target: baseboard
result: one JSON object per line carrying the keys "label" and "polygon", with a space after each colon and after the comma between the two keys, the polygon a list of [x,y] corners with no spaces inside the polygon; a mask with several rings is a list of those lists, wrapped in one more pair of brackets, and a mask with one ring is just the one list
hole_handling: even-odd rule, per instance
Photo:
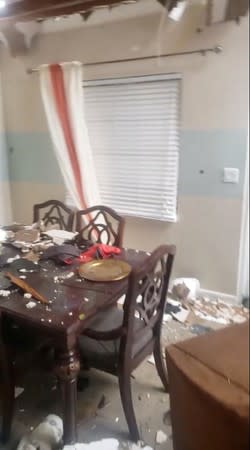
{"label": "baseboard", "polygon": [[199,295],[202,297],[207,297],[211,299],[212,300],[217,300],[219,299],[225,302],[227,302],[234,305],[238,305],[240,302],[236,295],[232,295],[220,292],[213,291],[204,289],[200,289]]}

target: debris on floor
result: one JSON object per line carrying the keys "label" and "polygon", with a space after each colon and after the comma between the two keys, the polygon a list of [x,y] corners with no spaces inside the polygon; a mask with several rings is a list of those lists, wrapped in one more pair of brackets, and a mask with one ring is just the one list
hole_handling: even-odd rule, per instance
{"label": "debris on floor", "polygon": [[165,315],[170,315],[175,320],[189,327],[191,332],[198,335],[209,331],[213,328],[211,324],[215,324],[215,327],[237,323],[241,323],[249,319],[249,309],[241,305],[234,305],[220,299],[217,299],[199,296],[200,284],[198,280],[190,278],[181,278],[174,280],[172,286],[172,291],[169,295],[165,311]]}
{"label": "debris on floor", "polygon": [[31,428],[31,432],[24,436],[21,440],[16,450],[33,450],[37,449],[44,450],[53,450],[57,448],[61,441],[63,436],[63,424],[62,420],[59,416],[53,415],[48,415],[43,422],[38,425],[35,429]]}
{"label": "debris on floor", "polygon": [[186,299],[191,298],[195,298],[198,294],[200,290],[200,281],[194,278],[178,278],[173,281],[172,286],[172,293],[175,299],[185,300]]}
{"label": "debris on floor", "polygon": [[119,443],[117,440],[113,439],[105,439],[107,440],[102,440],[97,442],[93,442],[88,444],[78,443],[74,445],[67,445],[63,447],[63,450],[118,450],[119,448]]}
{"label": "debris on floor", "polygon": [[24,388],[20,387],[15,387],[15,398],[19,397],[24,391]]}
{"label": "debris on floor", "polygon": [[172,424],[171,417],[171,412],[169,409],[164,415],[163,417],[163,421],[164,425],[169,426],[173,425]]}
{"label": "debris on floor", "polygon": [[109,404],[110,406],[110,400],[109,402],[104,394],[103,394],[98,404],[97,409],[102,409],[108,406]]}
{"label": "debris on floor", "polygon": [[198,324],[191,325],[190,330],[190,331],[196,335],[200,335],[205,334],[213,330],[211,327],[209,327],[199,324]]}
{"label": "debris on floor", "polygon": [[167,441],[168,437],[162,430],[158,430],[156,434],[156,444],[160,445]]}
{"label": "debris on floor", "polygon": [[124,443],[120,444],[117,439],[104,439],[104,440],[83,444],[85,443],[78,443],[74,445],[67,445],[63,447],[63,450],[153,450],[152,448],[146,445],[142,442],[138,442],[137,444],[131,443]]}

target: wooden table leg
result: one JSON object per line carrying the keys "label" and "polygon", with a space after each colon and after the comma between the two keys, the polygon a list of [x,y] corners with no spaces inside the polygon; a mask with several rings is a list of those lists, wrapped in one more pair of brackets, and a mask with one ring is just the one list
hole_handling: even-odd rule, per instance
{"label": "wooden table leg", "polygon": [[78,356],[75,350],[71,350],[63,351],[62,350],[58,352],[57,357],[56,374],[59,380],[61,388],[63,404],[63,412],[64,434],[64,445],[77,443],[77,428],[76,413],[77,391],[77,380],[78,374],[80,370],[80,365]]}

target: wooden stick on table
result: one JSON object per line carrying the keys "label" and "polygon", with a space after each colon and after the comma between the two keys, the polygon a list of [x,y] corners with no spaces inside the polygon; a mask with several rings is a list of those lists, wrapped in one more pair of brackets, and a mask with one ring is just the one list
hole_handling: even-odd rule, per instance
{"label": "wooden stick on table", "polygon": [[16,285],[22,289],[24,291],[31,294],[33,298],[41,302],[41,303],[48,304],[48,300],[42,295],[40,294],[27,283],[19,278],[13,275],[9,272],[5,272],[4,275],[10,279],[12,283]]}

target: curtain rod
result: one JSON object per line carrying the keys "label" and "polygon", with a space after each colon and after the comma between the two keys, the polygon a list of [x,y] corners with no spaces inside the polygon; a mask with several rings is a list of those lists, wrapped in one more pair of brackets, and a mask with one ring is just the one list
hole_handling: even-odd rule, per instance
{"label": "curtain rod", "polygon": [[[163,54],[159,56],[154,55],[150,56],[146,56],[137,58],[130,58],[118,60],[111,60],[103,61],[88,63],[82,63],[83,66],[86,67],[99,65],[110,64],[139,61],[144,60],[155,59],[169,57],[182,56],[194,54],[199,54],[203,56],[204,56],[209,52],[215,53],[217,54],[222,52],[223,51],[223,47],[218,45],[212,48],[207,48],[188,51],[175,53]],[[39,72],[39,68],[29,68],[31,69],[27,69],[27,73],[30,74],[35,72]]]}

